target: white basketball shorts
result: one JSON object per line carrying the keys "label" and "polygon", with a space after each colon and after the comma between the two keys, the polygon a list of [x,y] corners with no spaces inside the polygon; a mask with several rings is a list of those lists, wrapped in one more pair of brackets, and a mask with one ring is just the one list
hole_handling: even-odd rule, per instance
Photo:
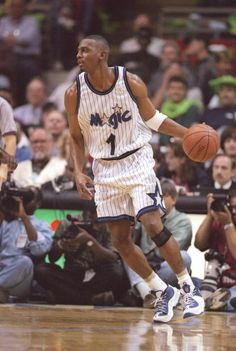
{"label": "white basketball shorts", "polygon": [[153,152],[151,146],[147,144],[134,153],[120,160],[111,160],[107,161],[99,159],[94,161],[93,168],[95,187],[95,202],[97,209],[97,214],[99,222],[105,222],[121,220],[128,220],[133,221],[135,216],[137,219],[145,213],[159,209],[161,217],[165,212],[165,208],[160,183],[153,169],[154,165]]}

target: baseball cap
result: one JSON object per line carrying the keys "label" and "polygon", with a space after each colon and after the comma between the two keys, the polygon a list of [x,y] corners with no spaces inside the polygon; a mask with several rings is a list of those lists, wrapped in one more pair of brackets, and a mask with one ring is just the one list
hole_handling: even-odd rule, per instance
{"label": "baseball cap", "polygon": [[230,75],[225,75],[220,77],[209,81],[209,85],[213,88],[213,90],[217,93],[222,85],[229,85],[235,87],[236,90],[236,77],[234,77]]}

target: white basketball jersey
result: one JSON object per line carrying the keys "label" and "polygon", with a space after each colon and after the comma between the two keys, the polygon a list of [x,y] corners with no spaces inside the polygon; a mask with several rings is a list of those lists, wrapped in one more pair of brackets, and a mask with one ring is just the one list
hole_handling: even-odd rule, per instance
{"label": "white basketball jersey", "polygon": [[129,87],[125,68],[114,66],[115,80],[110,89],[104,92],[97,91],[90,83],[86,73],[82,73],[77,76],[78,98],[78,119],[81,130],[90,155],[95,159],[119,157],[127,152],[137,149],[141,147],[150,141],[152,134],[150,130],[143,121],[139,113],[135,99]]}

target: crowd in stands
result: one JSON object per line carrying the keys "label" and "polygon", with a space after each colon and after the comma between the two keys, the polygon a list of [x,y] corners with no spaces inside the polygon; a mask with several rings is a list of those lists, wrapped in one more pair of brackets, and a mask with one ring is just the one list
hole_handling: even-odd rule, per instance
{"label": "crowd in stands", "polygon": [[[153,296],[145,282],[124,263],[109,241],[109,236],[104,227],[97,224],[94,214],[90,213],[90,227],[75,233],[76,226],[65,218],[54,233],[45,222],[37,219],[33,214],[40,205],[39,192],[46,190],[56,192],[76,190],[70,148],[70,139],[63,101],[65,91],[79,72],[76,62],[76,49],[79,39],[98,30],[95,2],[91,0],[78,1],[74,0],[52,1],[50,9],[50,28],[52,56],[52,70],[66,70],[69,76],[52,91],[48,91],[42,66],[42,25],[28,10],[29,4],[24,0],[7,0],[0,22],[0,108],[3,98],[11,105],[16,127],[8,126],[16,137],[16,158],[18,165],[12,173],[12,179],[17,187],[37,189],[32,208],[19,200],[13,216],[9,218],[7,208],[0,209],[0,303],[8,302],[12,299],[27,301],[34,298],[35,290],[46,303],[115,305],[152,307]],[[154,132],[151,140],[155,161],[155,171],[162,184],[163,194],[167,209],[165,224],[174,234],[187,267],[191,273],[191,259],[187,251],[192,241],[192,226],[187,216],[175,208],[178,196],[208,196],[206,217],[197,232],[195,246],[202,251],[213,249],[225,258],[214,288],[205,295],[208,309],[236,309],[236,217],[235,213],[236,197],[236,47],[220,44],[211,50],[211,39],[198,33],[190,34],[187,39],[159,37],[155,31],[158,24],[148,14],[140,13],[133,20],[131,35],[119,43],[113,43],[118,49],[111,56],[111,61],[126,67],[128,71],[139,75],[147,85],[150,97],[156,108],[187,128],[196,123],[205,123],[216,129],[221,141],[221,147],[216,156],[205,163],[194,163],[185,155],[180,141]],[[145,254],[150,264],[167,283],[177,284],[169,267],[145,232],[139,222],[133,227],[133,240]],[[211,205],[214,199],[209,193],[230,195],[229,201],[221,211],[212,209]],[[89,154],[85,172],[92,175],[92,161]],[[66,261],[62,267],[55,263],[62,255]],[[14,240],[9,241],[9,234],[14,231]],[[1,122],[2,138],[6,133]],[[105,35],[100,27],[98,34]],[[65,237],[65,233],[70,233],[71,237]],[[49,261],[44,260],[47,253]]]}

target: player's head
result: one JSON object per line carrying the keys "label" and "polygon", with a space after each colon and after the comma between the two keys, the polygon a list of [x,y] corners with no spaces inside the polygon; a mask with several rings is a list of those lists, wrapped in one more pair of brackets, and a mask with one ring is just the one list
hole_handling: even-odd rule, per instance
{"label": "player's head", "polygon": [[109,45],[107,41],[104,37],[97,35],[91,35],[82,39],[80,43],[79,44],[77,54],[77,60],[81,70],[87,71],[91,71],[95,69],[98,65],[103,64],[107,64],[108,59],[109,55],[110,49]]}

